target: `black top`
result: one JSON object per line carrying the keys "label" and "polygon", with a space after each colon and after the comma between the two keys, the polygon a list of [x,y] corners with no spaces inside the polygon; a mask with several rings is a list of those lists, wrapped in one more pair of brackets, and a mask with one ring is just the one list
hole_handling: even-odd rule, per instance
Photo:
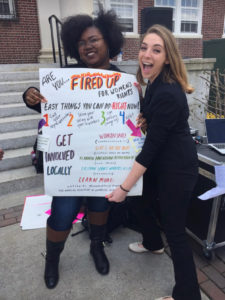
{"label": "black top", "polygon": [[186,96],[181,87],[178,83],[166,83],[162,81],[161,73],[150,86],[149,84],[146,90],[144,101],[141,108],[144,116],[146,118],[148,126],[146,139],[141,152],[136,158],[136,161],[150,170],[154,167],[159,171],[172,171],[179,170],[179,172],[189,172],[189,169],[193,169],[198,165],[196,149],[190,131],[188,123],[189,110]]}
{"label": "black top", "polygon": [[[27,107],[28,107],[40,113],[41,111],[41,104],[39,103],[35,105],[32,106],[27,103],[25,99],[25,95],[28,89],[30,88],[34,88],[39,91],[36,87],[29,87],[23,94],[22,96],[23,100]],[[65,66],[65,68],[86,68],[88,67],[83,64],[73,64]],[[121,72],[121,70],[116,66],[112,64],[111,63],[109,69],[106,70],[109,70]]]}

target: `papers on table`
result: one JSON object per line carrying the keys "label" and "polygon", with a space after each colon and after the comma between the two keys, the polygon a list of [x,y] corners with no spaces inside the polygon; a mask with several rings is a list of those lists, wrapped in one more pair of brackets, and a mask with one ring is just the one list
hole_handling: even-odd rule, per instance
{"label": "papers on table", "polygon": [[211,198],[212,198],[225,194],[225,165],[218,165],[220,166],[215,166],[215,180],[217,185],[216,187],[211,189],[203,194],[197,197],[202,200],[207,200]]}
{"label": "papers on table", "polygon": [[[47,195],[35,195],[31,196],[27,196],[25,199],[23,212],[21,221],[20,225],[22,228],[22,230],[34,229],[41,228],[45,228],[47,219],[51,213],[51,207],[52,197]],[[79,213],[73,223],[75,223],[81,220],[84,214],[83,213]]]}

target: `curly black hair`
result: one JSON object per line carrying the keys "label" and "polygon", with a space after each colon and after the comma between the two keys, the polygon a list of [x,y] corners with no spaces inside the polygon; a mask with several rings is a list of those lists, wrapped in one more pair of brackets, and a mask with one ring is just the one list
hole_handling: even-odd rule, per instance
{"label": "curly black hair", "polygon": [[112,58],[119,54],[124,42],[124,38],[122,32],[122,28],[114,11],[110,10],[106,12],[101,8],[96,18],[92,18],[92,17],[86,14],[81,14],[69,17],[63,22],[61,30],[61,39],[63,44],[64,50],[65,55],[80,61],[78,49],[78,42],[81,36],[86,29],[93,26],[99,29],[104,39],[108,46],[109,50],[109,57]]}

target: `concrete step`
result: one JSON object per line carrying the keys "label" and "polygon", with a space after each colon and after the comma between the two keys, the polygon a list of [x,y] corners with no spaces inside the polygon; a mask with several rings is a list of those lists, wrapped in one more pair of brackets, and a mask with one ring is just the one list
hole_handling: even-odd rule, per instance
{"label": "concrete step", "polygon": [[39,80],[39,72],[37,71],[12,71],[10,72],[0,72],[0,82],[17,81],[34,80],[34,79]]}
{"label": "concrete step", "polygon": [[31,155],[31,151],[34,149],[31,147],[26,147],[28,148],[23,148],[10,150],[6,150],[4,154],[4,159],[1,161],[0,166],[0,171],[3,171],[15,169],[27,167],[32,165]]}
{"label": "concrete step", "polygon": [[33,86],[39,88],[39,68],[49,68],[60,67],[53,64],[14,64],[9,65],[0,65],[0,147],[5,150],[4,158],[0,163],[0,208],[6,208],[16,205],[23,204],[25,195],[44,194],[43,181],[43,174],[37,174],[33,165],[32,167],[31,152],[35,141],[37,137],[37,128],[40,118],[40,114],[26,107],[22,99],[22,94],[28,87]]}
{"label": "concrete step", "polygon": [[0,133],[4,133],[8,132],[24,130],[29,129],[37,129],[38,127],[38,123],[40,119],[41,115],[39,114],[36,114],[32,115],[23,115],[14,117],[10,117],[0,118]]}
{"label": "concrete step", "polygon": [[6,194],[2,195],[0,195],[0,210],[3,209],[8,209],[8,208],[24,204],[25,197],[35,195],[40,195],[44,194],[44,189],[43,185],[35,187],[29,189],[29,187],[27,187],[23,190],[22,191],[10,192]]}
{"label": "concrete step", "polygon": [[2,133],[0,136],[0,147],[4,149],[5,150],[15,149],[27,147],[32,147],[37,137],[37,129],[31,129],[29,130],[18,131],[12,132]]}
{"label": "concrete step", "polygon": [[21,191],[32,188],[37,187],[43,186],[43,174],[37,174],[35,169],[33,166],[11,170],[9,170],[1,172],[0,181],[0,185],[1,195],[9,194],[9,193]]}
{"label": "concrete step", "polygon": [[37,112],[33,110],[28,108],[24,103],[24,102],[21,101],[21,103],[16,103],[6,104],[0,105],[0,118],[10,117],[17,116],[25,115],[38,114]]}
{"label": "concrete step", "polygon": [[19,92],[23,92],[29,87],[33,86],[39,88],[39,80],[27,80],[25,81],[10,81],[0,82],[0,89],[1,93]]}
{"label": "concrete step", "polygon": [[6,104],[17,103],[23,103],[23,101],[22,96],[23,92],[12,92],[10,93],[0,93],[0,105]]}
{"label": "concrete step", "polygon": [[60,68],[59,63],[42,63],[32,64],[28,63],[30,64],[0,64],[0,72],[4,72],[21,71],[38,71],[40,67],[41,68]]}

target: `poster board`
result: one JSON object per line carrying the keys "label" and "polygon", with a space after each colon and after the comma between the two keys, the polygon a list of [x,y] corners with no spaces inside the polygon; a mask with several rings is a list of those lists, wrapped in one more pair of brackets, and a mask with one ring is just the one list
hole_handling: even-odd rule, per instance
{"label": "poster board", "polygon": [[[136,118],[139,113],[139,98],[138,91],[134,84],[136,80],[134,75],[112,71],[94,69],[72,68],[63,69],[40,69],[40,92],[49,101],[42,104],[42,115],[43,123],[41,139],[38,140],[38,147],[43,150],[45,194],[53,196],[105,196],[123,182],[130,170],[136,156],[141,149],[145,137],[141,131],[135,127]],[[142,195],[142,180],[141,178],[131,190],[129,195]]]}

